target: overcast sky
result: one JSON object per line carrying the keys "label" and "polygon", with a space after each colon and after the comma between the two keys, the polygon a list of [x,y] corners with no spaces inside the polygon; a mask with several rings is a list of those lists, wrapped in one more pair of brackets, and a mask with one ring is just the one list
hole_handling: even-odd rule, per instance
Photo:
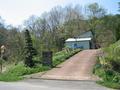
{"label": "overcast sky", "polygon": [[15,26],[16,25],[22,24],[24,20],[28,18],[29,16],[34,15],[40,16],[43,12],[48,11],[50,11],[50,9],[58,5],[63,6],[64,8],[64,6],[72,4],[72,5],[79,4],[83,6],[90,3],[96,2],[105,8],[108,9],[108,13],[114,14],[118,13],[118,2],[120,2],[120,0],[0,0],[0,16],[4,19],[7,24],[11,24]]}

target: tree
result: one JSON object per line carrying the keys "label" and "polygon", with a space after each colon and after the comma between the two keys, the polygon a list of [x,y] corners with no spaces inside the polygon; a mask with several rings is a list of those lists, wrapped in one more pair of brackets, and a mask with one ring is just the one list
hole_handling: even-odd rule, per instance
{"label": "tree", "polygon": [[7,29],[5,28],[4,21],[0,15],[0,45],[6,44],[6,39],[7,37],[6,38],[7,34]]}
{"label": "tree", "polygon": [[116,15],[107,15],[104,17],[102,19],[104,23],[103,22],[103,27],[107,30],[111,31],[114,37],[112,38],[114,38],[114,42],[120,40],[120,26],[119,28],[120,24],[120,21],[119,23],[120,19],[120,15],[118,14]]}
{"label": "tree", "polygon": [[67,6],[65,9],[65,13],[66,11],[65,16],[65,20],[64,25],[65,33],[67,37],[68,38],[72,37],[79,36],[81,31],[82,31],[82,26],[85,26],[83,25],[84,21],[84,18],[81,12],[81,7],[77,5],[73,7],[71,6]]}
{"label": "tree", "polygon": [[120,15],[115,15],[114,18],[115,23],[114,24],[115,35],[115,39],[116,41],[120,40]]}
{"label": "tree", "polygon": [[12,26],[11,26],[7,28],[8,32],[6,43],[7,43],[7,48],[8,52],[6,56],[8,57],[9,55],[10,57],[9,56],[10,61],[14,61],[15,63],[16,64],[20,62],[18,61],[24,60],[24,52],[23,54],[24,50],[24,46],[25,46],[24,40],[24,36],[23,32],[20,32],[19,28],[16,28]]}
{"label": "tree", "polygon": [[89,4],[87,7],[87,11],[89,18],[92,18],[90,19],[95,18],[99,18],[105,16],[106,10],[97,3],[91,3],[93,4]]}
{"label": "tree", "polygon": [[30,34],[28,30],[26,30],[25,33],[25,40],[26,44],[25,49],[25,56],[26,54],[25,59],[25,65],[31,67],[33,67],[35,64],[33,60],[32,61],[33,56],[37,54],[35,49],[33,47],[32,40]]}
{"label": "tree", "polygon": [[[99,19],[105,16],[106,13],[106,10],[104,8],[98,5],[98,3],[92,3],[92,4],[90,4],[87,6],[87,13],[88,13],[88,17],[89,17],[88,24],[89,24],[89,28],[93,34],[94,42],[96,47],[97,42],[97,35],[96,32],[97,32],[97,27],[103,22]],[[97,47],[96,48],[97,48]]]}

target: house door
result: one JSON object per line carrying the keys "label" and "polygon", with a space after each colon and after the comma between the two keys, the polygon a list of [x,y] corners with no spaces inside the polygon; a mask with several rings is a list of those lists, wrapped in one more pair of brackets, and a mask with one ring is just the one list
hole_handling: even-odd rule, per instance
{"label": "house door", "polygon": [[92,43],[93,42],[89,41],[89,46],[91,50],[92,48]]}

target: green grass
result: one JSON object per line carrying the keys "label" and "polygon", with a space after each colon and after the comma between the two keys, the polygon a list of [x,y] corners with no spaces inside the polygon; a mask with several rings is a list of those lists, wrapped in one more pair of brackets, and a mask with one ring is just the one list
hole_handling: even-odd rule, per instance
{"label": "green grass", "polygon": [[[95,73],[94,74],[99,76],[102,80],[98,81],[97,82],[97,83],[107,87],[116,89],[120,89],[120,80],[119,82],[120,77],[119,79],[120,75],[115,75],[117,74],[113,71],[105,71],[105,69],[101,67],[97,67],[96,69],[95,67]],[[117,78],[116,79],[116,77],[117,77]]]}
{"label": "green grass", "polygon": [[105,81],[97,81],[97,83],[107,87],[109,88],[118,89],[119,90],[120,88],[120,84],[118,83],[111,82]]}
{"label": "green grass", "polygon": [[57,53],[53,56],[53,66],[57,66],[59,64],[63,62],[69,58],[74,55],[80,51],[80,49],[76,49],[78,50],[74,50],[66,51],[64,50]]}
{"label": "green grass", "polygon": [[46,70],[50,70],[49,69],[48,67],[39,66],[32,68],[26,67],[22,64],[21,64],[14,66],[9,69],[5,72],[1,74],[0,75],[0,81],[17,81],[23,79],[23,77],[21,76],[28,75],[34,73],[41,72]]}
{"label": "green grass", "polygon": [[[51,69],[51,68],[43,66],[40,64],[36,64],[38,65],[33,68],[23,66],[25,65],[21,63],[20,63],[17,65],[11,66],[8,70],[1,74],[0,75],[0,81],[16,81],[24,79],[23,76],[26,75],[27,75],[39,72],[45,71]],[[65,50],[58,52],[53,55],[53,66],[55,66],[59,64],[67,59],[73,55],[80,51],[81,50],[72,50],[68,51]]]}
{"label": "green grass", "polygon": [[116,89],[120,89],[120,48],[119,44],[120,46],[120,41],[116,42],[115,44],[113,44],[108,47],[103,49],[104,53],[105,51],[105,56],[101,57],[98,57],[97,64],[95,66],[94,70],[94,74],[98,75],[98,76],[103,80],[96,82],[107,87]]}

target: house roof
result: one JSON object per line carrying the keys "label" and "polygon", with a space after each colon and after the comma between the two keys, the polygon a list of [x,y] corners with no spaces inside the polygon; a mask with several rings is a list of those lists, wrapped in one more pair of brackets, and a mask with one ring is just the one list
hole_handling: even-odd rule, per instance
{"label": "house roof", "polygon": [[93,35],[91,31],[90,30],[85,32],[84,32],[80,34],[79,38],[86,38],[93,37]]}
{"label": "house roof", "polygon": [[67,42],[78,41],[89,41],[93,38],[90,37],[88,38],[69,38],[65,41]]}

